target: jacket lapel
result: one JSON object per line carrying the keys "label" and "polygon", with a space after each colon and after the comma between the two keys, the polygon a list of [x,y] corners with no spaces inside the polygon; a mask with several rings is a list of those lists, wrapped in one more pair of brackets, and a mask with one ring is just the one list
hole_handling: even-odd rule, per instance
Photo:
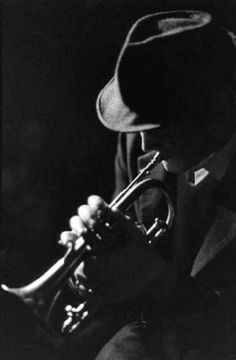
{"label": "jacket lapel", "polygon": [[231,242],[236,239],[236,190],[235,186],[236,182],[236,154],[231,161],[230,165],[217,191],[217,195],[218,209],[215,219],[210,229],[207,234],[203,243],[194,261],[191,273],[192,276],[196,276],[209,262],[215,258],[218,253],[222,250]]}
{"label": "jacket lapel", "polygon": [[221,250],[233,240],[236,239],[236,212],[221,206],[218,210],[216,218],[209,231],[196,257],[192,268],[191,275],[193,277],[197,275]]}

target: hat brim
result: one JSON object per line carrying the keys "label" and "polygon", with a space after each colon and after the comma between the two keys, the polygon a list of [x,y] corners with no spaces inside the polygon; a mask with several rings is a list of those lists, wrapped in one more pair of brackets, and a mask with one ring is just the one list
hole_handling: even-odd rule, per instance
{"label": "hat brim", "polygon": [[118,83],[116,77],[113,77],[109,82],[99,94],[97,100],[96,107],[98,116],[100,120],[108,129],[119,132],[138,132],[158,128],[161,126],[157,121],[157,119],[152,119],[157,122],[150,122],[151,119],[143,118],[135,112],[133,111],[124,103],[120,93]]}

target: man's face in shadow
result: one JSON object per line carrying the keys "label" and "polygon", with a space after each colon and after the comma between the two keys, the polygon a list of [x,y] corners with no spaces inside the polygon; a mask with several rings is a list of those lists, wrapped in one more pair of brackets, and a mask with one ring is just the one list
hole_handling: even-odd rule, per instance
{"label": "man's face in shadow", "polygon": [[199,164],[204,159],[218,150],[230,137],[236,129],[234,125],[230,123],[219,121],[214,120],[202,123],[187,121],[169,124],[167,128],[158,128],[146,131],[140,133],[142,141],[142,151],[147,152],[154,150],[159,151],[162,155],[164,160],[162,162],[166,170],[170,172],[177,173],[185,171]]}

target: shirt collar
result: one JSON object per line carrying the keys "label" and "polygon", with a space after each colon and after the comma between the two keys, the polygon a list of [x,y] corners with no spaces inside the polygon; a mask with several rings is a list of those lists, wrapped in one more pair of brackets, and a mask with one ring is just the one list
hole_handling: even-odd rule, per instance
{"label": "shirt collar", "polygon": [[226,144],[216,153],[211,155],[206,158],[199,164],[190,170],[191,174],[192,174],[191,178],[195,178],[195,181],[193,181],[195,184],[199,182],[209,174],[211,174],[218,182],[222,179],[225,174],[228,167],[233,156],[236,152],[236,131]]}
{"label": "shirt collar", "polygon": [[233,135],[225,145],[213,156],[208,160],[204,167],[216,180],[220,181],[223,177],[225,174],[228,167],[233,156],[236,152],[236,131]]}

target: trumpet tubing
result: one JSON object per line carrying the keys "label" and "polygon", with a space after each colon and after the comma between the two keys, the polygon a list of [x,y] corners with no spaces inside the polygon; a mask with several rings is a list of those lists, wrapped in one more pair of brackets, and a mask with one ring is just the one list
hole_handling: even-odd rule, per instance
{"label": "trumpet tubing", "polygon": [[[80,246],[76,251],[72,243],[63,257],[58,260],[42,275],[32,282],[25,286],[18,288],[11,288],[4,284],[1,285],[2,289],[19,297],[25,303],[31,307],[33,311],[42,316],[46,322],[50,322],[51,307],[54,302],[55,294],[62,289],[66,282],[72,275],[75,270],[84,259],[91,249],[81,237]],[[163,159],[158,151],[147,165],[127,187],[110,203],[109,207],[113,209],[117,209],[123,212],[146,190],[152,188],[156,188],[165,196],[167,203],[167,215],[166,220],[161,220],[157,217],[153,224],[146,232],[147,242],[151,242],[155,238],[157,239],[167,233],[171,226],[174,218],[174,209],[166,187],[161,181],[151,178],[142,179],[149,175],[153,167]],[[65,333],[72,333],[88,315],[86,301],[76,307],[69,305],[65,306],[66,314],[66,319],[62,325],[61,331]]]}

